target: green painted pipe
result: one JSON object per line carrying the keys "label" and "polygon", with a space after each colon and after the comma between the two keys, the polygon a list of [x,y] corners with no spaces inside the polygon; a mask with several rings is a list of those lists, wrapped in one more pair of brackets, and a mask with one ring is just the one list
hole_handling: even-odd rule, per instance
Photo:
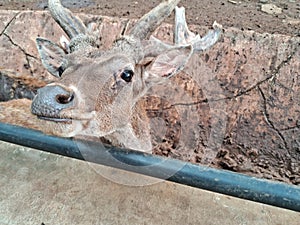
{"label": "green painted pipe", "polygon": [[45,135],[40,132],[16,126],[0,123],[0,140],[60,155],[88,161],[104,165],[163,179],[186,185],[253,201],[267,204],[300,212],[300,189],[298,186],[256,178],[228,171],[216,169],[172,159],[153,155],[131,150],[118,148],[98,143],[57,137]]}

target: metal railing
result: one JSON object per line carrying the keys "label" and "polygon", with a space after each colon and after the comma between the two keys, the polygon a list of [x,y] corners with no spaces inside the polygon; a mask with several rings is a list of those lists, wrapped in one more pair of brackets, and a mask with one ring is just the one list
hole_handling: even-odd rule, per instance
{"label": "metal railing", "polygon": [[296,211],[300,211],[300,187],[293,185],[256,178],[232,172],[189,163],[178,160],[162,157],[126,149],[122,149],[94,142],[49,136],[37,131],[11,125],[0,123],[0,140],[24,146],[51,153],[108,166],[167,180],[178,183],[215,192],[253,201],[284,208]]}

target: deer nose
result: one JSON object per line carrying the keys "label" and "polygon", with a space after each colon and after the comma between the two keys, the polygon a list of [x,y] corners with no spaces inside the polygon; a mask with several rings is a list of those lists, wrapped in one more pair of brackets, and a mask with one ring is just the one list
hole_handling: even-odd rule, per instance
{"label": "deer nose", "polygon": [[31,110],[33,114],[43,117],[51,117],[49,118],[55,117],[53,118],[59,117],[59,113],[64,109],[70,108],[70,107],[74,105],[74,93],[61,86],[57,85],[50,85],[42,88],[37,91],[37,94],[33,100],[31,107]]}

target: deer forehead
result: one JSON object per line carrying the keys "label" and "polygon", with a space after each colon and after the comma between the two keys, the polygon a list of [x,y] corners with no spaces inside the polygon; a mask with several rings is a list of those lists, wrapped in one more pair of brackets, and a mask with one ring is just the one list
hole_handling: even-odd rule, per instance
{"label": "deer forehead", "polygon": [[88,85],[97,85],[106,83],[113,80],[117,74],[122,72],[123,70],[128,69],[132,70],[134,73],[135,67],[134,61],[130,59],[130,58],[123,54],[111,54],[109,55],[103,55],[99,57],[95,58],[81,58],[76,55],[72,55],[68,60],[68,66],[62,75],[60,80],[58,82],[65,85],[71,85],[76,86],[80,84],[82,85],[85,83]]}

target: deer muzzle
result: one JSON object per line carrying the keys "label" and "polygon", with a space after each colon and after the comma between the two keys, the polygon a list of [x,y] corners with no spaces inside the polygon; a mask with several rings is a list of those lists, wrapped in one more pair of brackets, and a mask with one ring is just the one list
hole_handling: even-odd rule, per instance
{"label": "deer muzzle", "polygon": [[31,107],[31,112],[36,115],[41,119],[53,121],[58,122],[67,122],[72,120],[72,118],[65,118],[60,115],[62,110],[68,109],[74,106],[74,93],[67,90],[61,86],[57,85],[48,85],[38,90],[37,94],[33,100]]}

